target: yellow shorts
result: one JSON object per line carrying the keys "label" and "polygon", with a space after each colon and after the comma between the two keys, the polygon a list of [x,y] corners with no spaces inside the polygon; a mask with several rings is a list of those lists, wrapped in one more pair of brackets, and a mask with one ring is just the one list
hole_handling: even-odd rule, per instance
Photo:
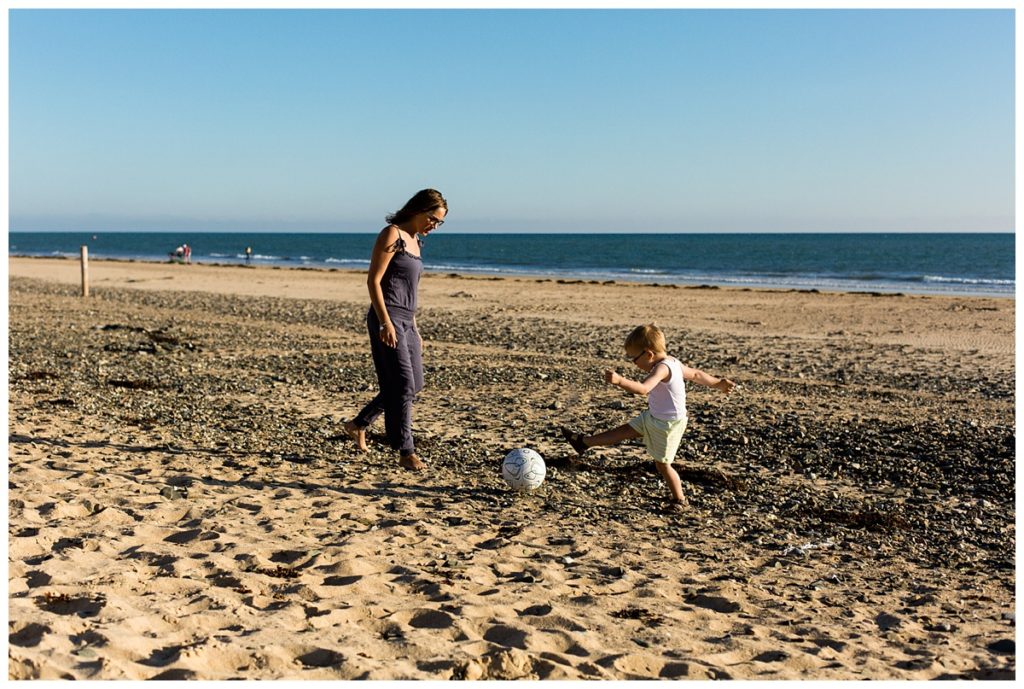
{"label": "yellow shorts", "polygon": [[641,435],[648,452],[657,463],[671,463],[674,458],[680,444],[687,425],[687,418],[669,421],[655,418],[648,409],[644,411],[629,421],[629,425]]}

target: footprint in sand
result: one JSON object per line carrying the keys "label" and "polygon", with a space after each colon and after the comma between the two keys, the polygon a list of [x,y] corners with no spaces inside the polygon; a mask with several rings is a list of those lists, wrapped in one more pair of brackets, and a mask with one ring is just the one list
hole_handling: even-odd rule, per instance
{"label": "footprint in sand", "polygon": [[143,561],[148,565],[159,570],[158,575],[174,575],[174,566],[180,559],[172,555],[155,553],[139,549],[143,546],[134,546],[120,554],[122,556]]}
{"label": "footprint in sand", "polygon": [[148,658],[138,661],[140,664],[155,667],[163,667],[178,661],[180,657],[183,646],[176,645],[153,650]]}
{"label": "footprint in sand", "polygon": [[571,665],[575,662],[564,658],[565,655],[571,656],[577,659],[590,657],[593,653],[578,642],[574,635],[560,630],[544,629],[542,634],[535,635],[540,638],[540,644],[534,644],[534,650],[540,651],[541,655],[550,659],[554,659],[563,664]]}
{"label": "footprint in sand", "polygon": [[26,573],[25,577],[27,586],[30,588],[35,588],[49,584],[52,579],[51,575],[39,570],[33,570]]}
{"label": "footprint in sand", "polygon": [[413,627],[417,628],[436,629],[445,629],[451,627],[455,624],[454,618],[449,614],[441,610],[427,610],[418,611],[409,619],[408,624]]}
{"label": "footprint in sand", "polygon": [[98,676],[109,667],[108,662],[101,657],[91,661],[82,661],[78,663],[75,668],[78,672],[82,673],[80,677],[76,677],[76,679],[90,679]]}
{"label": "footprint in sand", "polygon": [[87,629],[79,634],[73,634],[68,638],[77,646],[83,647],[85,646],[100,647],[105,646],[109,643],[107,637],[91,629]]}
{"label": "footprint in sand", "polygon": [[731,613],[740,611],[742,608],[740,604],[725,597],[702,594],[690,594],[685,597],[685,602],[700,607],[712,610],[721,613]]}
{"label": "footprint in sand", "polygon": [[171,681],[192,680],[196,678],[197,674],[191,670],[183,668],[172,668],[159,673],[147,679],[150,680],[164,680]]}
{"label": "footprint in sand", "polygon": [[9,644],[22,647],[32,647],[37,646],[45,635],[52,632],[51,628],[45,625],[34,623],[30,623],[16,628],[9,635]]}
{"label": "footprint in sand", "polygon": [[180,531],[167,536],[163,540],[166,542],[176,544],[185,544],[193,541],[199,538],[202,533],[202,529],[190,529],[188,530]]}
{"label": "footprint in sand", "polygon": [[232,589],[240,592],[249,593],[248,589],[244,588],[240,579],[224,571],[218,571],[208,575],[207,578],[211,584],[218,587]]}
{"label": "footprint in sand", "polygon": [[484,640],[503,646],[525,650],[528,633],[526,631],[502,624],[497,624],[488,629],[483,636]]}
{"label": "footprint in sand", "polygon": [[256,504],[247,503],[239,501],[233,504],[239,508],[247,511],[253,514],[257,514],[261,512],[264,508],[263,506]]}
{"label": "footprint in sand", "polygon": [[[694,671],[691,665],[686,662],[668,662],[663,666],[658,675],[659,678],[669,679],[690,678]],[[701,670],[697,673],[697,677],[705,678],[707,675],[706,671]]]}
{"label": "footprint in sand", "polygon": [[461,637],[463,633],[456,623],[456,619],[446,611],[427,608],[419,608],[396,612],[385,620],[377,623],[371,623],[370,627],[376,627],[376,631],[380,638],[387,640],[404,639],[412,633],[410,629],[415,630],[424,630],[432,636],[450,639]]}
{"label": "footprint in sand", "polygon": [[73,549],[81,549],[83,545],[83,539],[79,538],[63,537],[54,542],[51,550],[56,553],[61,553],[66,550]]}
{"label": "footprint in sand", "polygon": [[99,595],[95,599],[87,596],[75,597],[65,594],[53,594],[47,593],[35,600],[37,607],[51,613],[62,615],[76,615],[80,617],[89,617],[97,615],[105,605],[105,599]]}
{"label": "footprint in sand", "polygon": [[667,663],[660,657],[646,653],[612,654],[595,662],[600,666],[615,671],[621,679],[648,679],[653,677],[672,678],[704,679],[729,679],[728,675],[716,669],[695,664],[676,661]]}
{"label": "footprint in sand", "polygon": [[344,663],[345,659],[343,655],[335,651],[321,648],[316,648],[297,657],[297,659],[303,666],[317,668],[332,667],[340,665]]}
{"label": "footprint in sand", "polygon": [[304,550],[283,550],[274,553],[269,557],[269,561],[277,563],[292,564],[300,559],[309,555],[309,552]]}

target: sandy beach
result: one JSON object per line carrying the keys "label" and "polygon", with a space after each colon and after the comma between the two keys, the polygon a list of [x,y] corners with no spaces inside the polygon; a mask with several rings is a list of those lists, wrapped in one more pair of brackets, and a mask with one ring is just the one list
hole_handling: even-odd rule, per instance
{"label": "sandy beach", "polygon": [[[425,340],[426,387],[416,407],[415,430],[427,473],[404,472],[373,426],[369,454],[357,453],[341,427],[377,390],[365,332],[365,273],[93,260],[90,297],[81,299],[76,260],[9,258],[9,679],[30,679],[1011,679],[1015,677],[1014,299],[727,289],[428,274],[423,277],[418,322]],[[594,451],[579,459],[557,434],[559,424],[594,431],[623,423],[646,404],[602,382],[605,367],[638,376],[622,359],[622,340],[633,326],[653,319],[666,331],[670,350],[684,362],[741,384],[730,397],[699,387],[688,388],[690,424],[676,461],[691,507],[679,515],[660,511],[667,491],[639,443]],[[517,495],[500,479],[500,459],[515,447],[532,447],[547,460],[547,480],[536,492]]]}

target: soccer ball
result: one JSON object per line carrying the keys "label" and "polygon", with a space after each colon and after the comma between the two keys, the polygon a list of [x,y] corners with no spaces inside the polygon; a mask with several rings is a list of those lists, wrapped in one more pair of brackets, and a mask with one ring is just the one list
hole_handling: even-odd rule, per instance
{"label": "soccer ball", "polygon": [[546,466],[540,454],[530,448],[521,448],[513,450],[507,454],[502,463],[502,475],[505,480],[515,491],[528,491],[536,489],[543,483],[546,472]]}

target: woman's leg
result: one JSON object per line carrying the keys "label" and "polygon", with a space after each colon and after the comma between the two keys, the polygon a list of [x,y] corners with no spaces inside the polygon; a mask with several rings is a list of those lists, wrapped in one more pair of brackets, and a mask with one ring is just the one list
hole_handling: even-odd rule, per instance
{"label": "woman's leg", "polygon": [[385,413],[385,422],[392,424],[393,446],[404,456],[415,454],[415,444],[412,432],[412,411],[415,398],[423,386],[422,354],[420,350],[419,340],[411,322],[402,322],[395,328],[398,332],[398,345],[395,350],[395,378],[391,397],[392,403]]}
{"label": "woman's leg", "polygon": [[367,315],[367,327],[371,348],[371,354],[378,380],[379,390],[378,394],[371,399],[355,417],[344,424],[345,431],[353,440],[359,449],[364,452],[368,451],[365,436],[365,429],[371,425],[384,411],[385,407],[383,390],[385,389],[382,367],[384,366],[383,358],[384,354],[378,350],[383,346],[379,339],[379,324],[375,311],[371,308]]}
{"label": "woman's leg", "polygon": [[402,466],[412,469],[421,469],[424,465],[415,453],[415,446],[412,434],[412,406],[415,396],[423,387],[422,355],[418,337],[410,321],[392,319],[397,334],[397,345],[394,349],[380,342],[378,335],[379,328],[375,312],[371,308],[367,320],[371,343],[371,351],[380,391],[377,395],[346,428],[358,443],[358,438],[354,435],[367,426],[383,411],[385,426],[385,434],[389,445],[400,452]]}
{"label": "woman's leg", "polygon": [[411,322],[406,333],[407,337],[407,348],[411,373],[411,386],[405,390],[405,395],[403,399],[403,438],[407,437],[403,442],[402,447],[409,446],[409,450],[401,450],[400,464],[405,468],[416,471],[423,469],[426,465],[415,452],[415,447],[412,432],[412,409],[417,395],[424,388],[424,380],[422,360],[422,349],[419,336]]}
{"label": "woman's leg", "polygon": [[[361,411],[352,419],[352,423],[362,428],[365,428],[372,424],[385,410],[386,406],[384,392],[381,391],[365,405]],[[381,385],[380,376],[378,373],[378,384]]]}
{"label": "woman's leg", "polygon": [[402,466],[412,469],[422,468],[423,464],[415,454],[415,445],[412,434],[412,406],[416,394],[422,386],[423,374],[418,338],[410,322],[393,319],[397,336],[397,345],[394,349],[381,344],[374,348],[374,360],[377,367],[384,411],[385,431],[390,446],[400,452]]}

